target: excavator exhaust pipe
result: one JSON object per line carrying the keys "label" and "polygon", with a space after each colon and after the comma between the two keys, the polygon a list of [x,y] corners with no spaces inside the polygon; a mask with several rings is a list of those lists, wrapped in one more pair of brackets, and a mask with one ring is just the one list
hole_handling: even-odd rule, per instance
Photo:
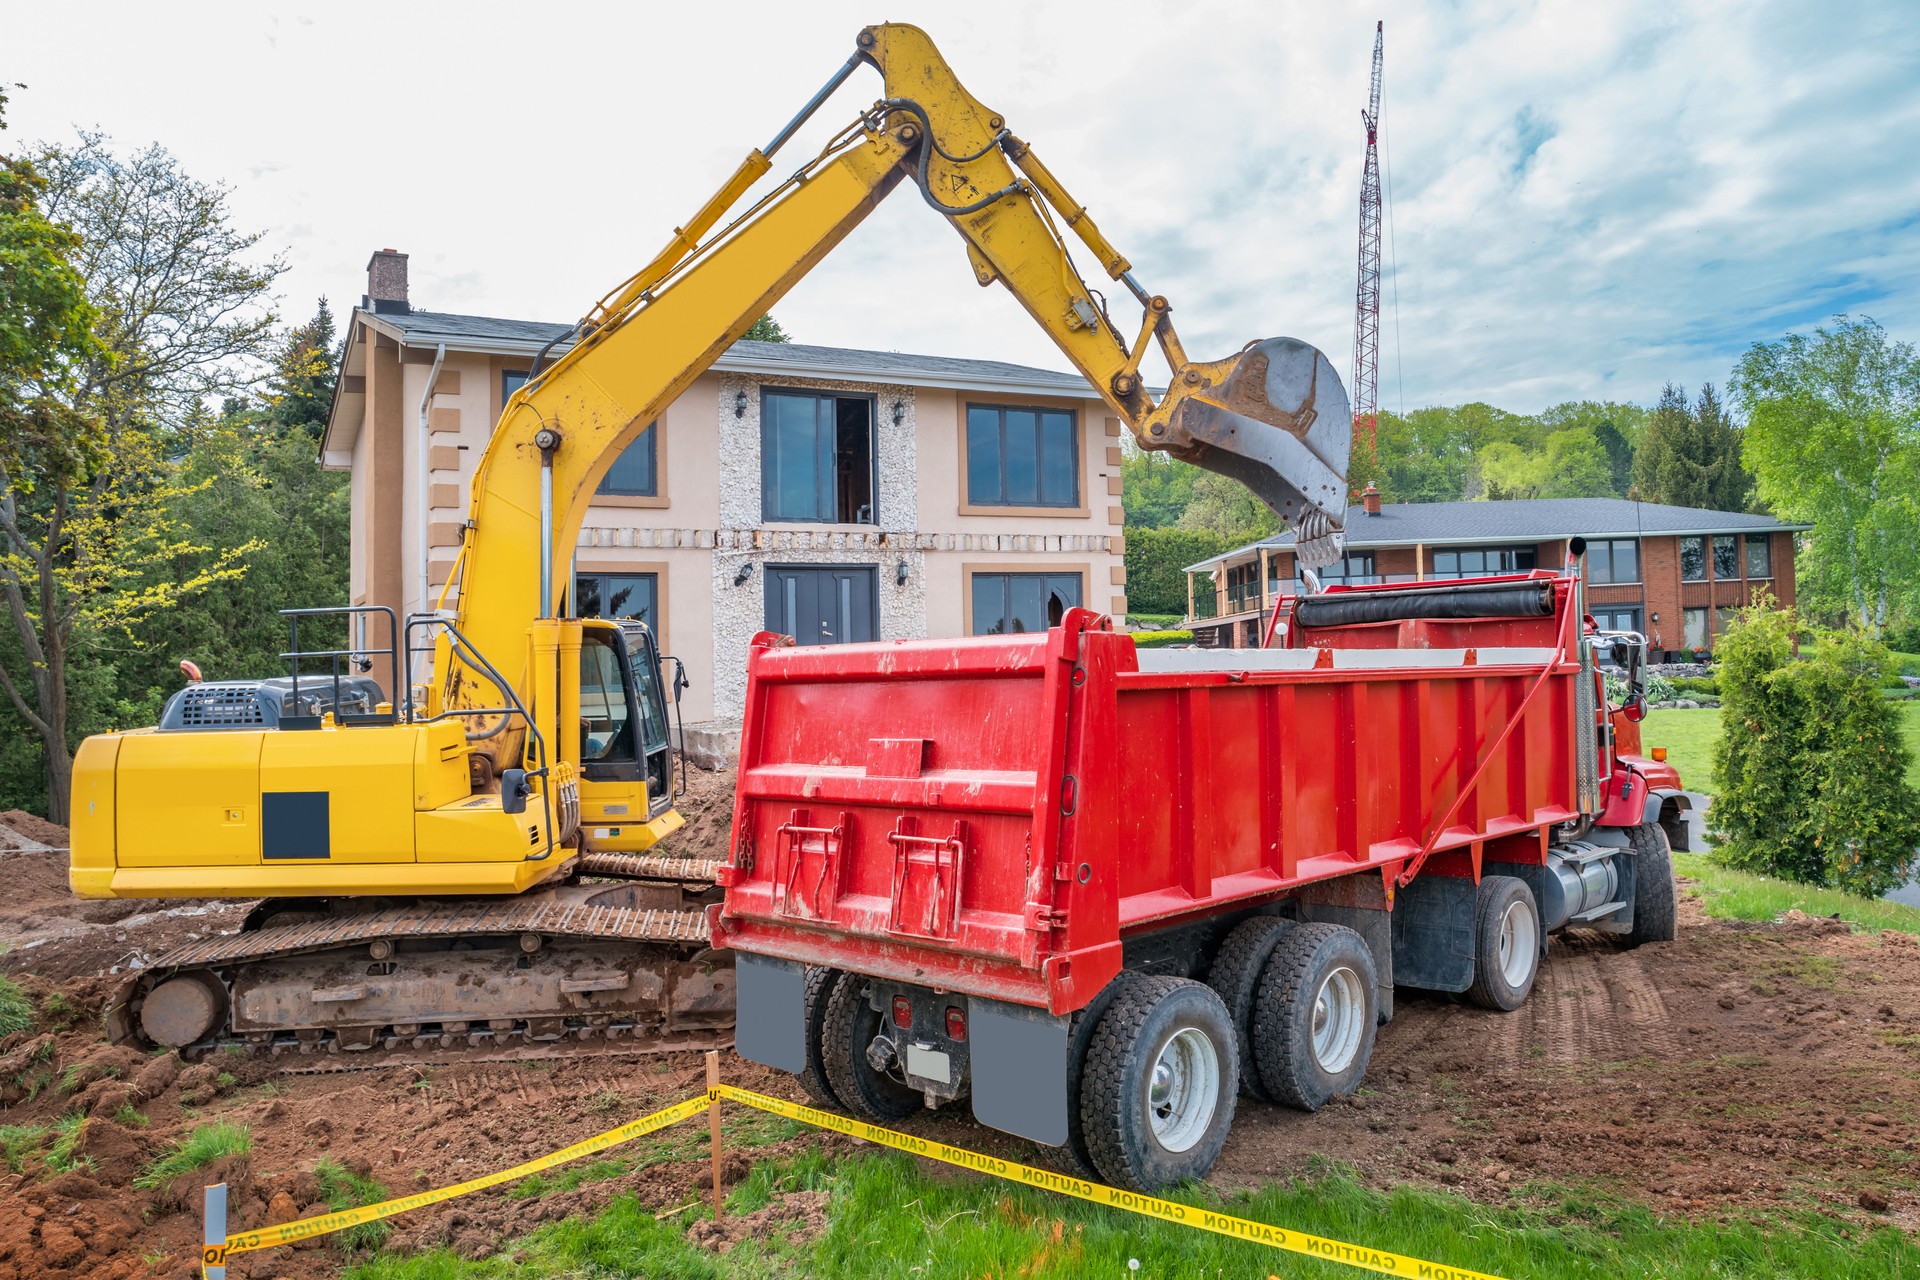
{"label": "excavator exhaust pipe", "polygon": [[1348,469],[1352,440],[1352,413],[1346,389],[1326,356],[1310,344],[1284,337],[1253,343],[1237,357],[1195,369],[1213,385],[1179,400],[1171,417],[1176,437],[1184,435],[1195,447],[1186,460],[1245,485],[1295,531],[1297,564],[1305,570],[1332,564],[1344,556]]}

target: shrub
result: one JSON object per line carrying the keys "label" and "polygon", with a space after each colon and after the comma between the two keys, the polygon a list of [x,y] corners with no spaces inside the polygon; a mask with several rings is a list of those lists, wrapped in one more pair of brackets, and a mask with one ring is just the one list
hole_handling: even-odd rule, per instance
{"label": "shrub", "polygon": [[1906,781],[1909,753],[1900,734],[1897,711],[1880,693],[1889,658],[1883,645],[1857,633],[1836,633],[1807,661],[1792,660],[1793,615],[1766,607],[1745,608],[1721,642],[1722,735],[1714,750],[1715,771],[1723,784],[1708,817],[1716,842],[1715,858],[1726,865],[1876,897],[1906,881],[1920,840],[1920,794]]}
{"label": "shrub", "polygon": [[1184,616],[1187,605],[1187,580],[1183,567],[1228,551],[1235,543],[1214,532],[1176,528],[1127,528],[1125,540],[1126,593],[1130,610],[1137,609],[1150,614]]}
{"label": "shrub", "polygon": [[1162,630],[1160,631],[1143,631],[1131,633],[1136,648],[1156,648],[1179,644],[1192,643],[1195,634],[1188,630]]}
{"label": "shrub", "polygon": [[31,1029],[36,1021],[32,1004],[16,982],[6,976],[0,976],[0,1038]]}
{"label": "shrub", "polygon": [[153,1162],[133,1183],[136,1188],[149,1189],[159,1186],[177,1176],[203,1167],[225,1157],[245,1155],[251,1148],[251,1134],[246,1126],[218,1122],[198,1125],[185,1140],[175,1145],[172,1151]]}

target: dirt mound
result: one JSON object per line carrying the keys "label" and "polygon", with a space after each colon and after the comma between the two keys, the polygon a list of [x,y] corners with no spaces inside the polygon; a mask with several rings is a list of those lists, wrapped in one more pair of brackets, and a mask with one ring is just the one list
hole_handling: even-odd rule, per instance
{"label": "dirt mound", "polygon": [[35,845],[64,850],[69,844],[69,829],[18,809],[0,812],[0,847],[25,848]]}
{"label": "dirt mound", "polygon": [[679,855],[690,857],[725,857],[729,850],[737,774],[735,770],[713,771],[690,767],[686,771],[686,791],[674,804],[687,823],[664,847]]}
{"label": "dirt mound", "polygon": [[719,1220],[700,1219],[689,1226],[686,1236],[689,1241],[723,1255],[743,1241],[783,1234],[796,1243],[804,1243],[823,1233],[828,1225],[828,1193],[823,1191],[798,1191],[779,1196],[766,1206],[752,1212]]}

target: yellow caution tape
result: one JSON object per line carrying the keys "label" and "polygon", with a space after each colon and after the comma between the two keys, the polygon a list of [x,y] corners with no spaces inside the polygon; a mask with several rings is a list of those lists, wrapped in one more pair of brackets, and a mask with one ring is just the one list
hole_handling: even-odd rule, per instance
{"label": "yellow caution tape", "polygon": [[904,1133],[731,1086],[722,1085],[522,1165],[454,1185],[357,1208],[227,1236],[225,1246],[207,1246],[202,1265],[223,1265],[227,1255],[291,1244],[511,1182],[680,1123],[724,1100],[983,1174],[1166,1221],[1386,1275],[1428,1280],[1503,1280],[1497,1276],[1325,1238],[1096,1183],[1051,1170],[1037,1168]]}
{"label": "yellow caution tape", "polygon": [[1167,1221],[1387,1275],[1429,1280],[1502,1280],[1488,1274],[1346,1243],[1099,1184],[1050,1170],[1035,1168],[726,1085],[719,1085],[708,1094],[809,1124],[840,1132],[929,1159],[1088,1201]]}
{"label": "yellow caution tape", "polygon": [[383,1202],[227,1236],[227,1255],[279,1246],[378,1220],[516,1180],[632,1140],[680,1122],[705,1110],[713,1100],[703,1093],[522,1165],[457,1184]]}

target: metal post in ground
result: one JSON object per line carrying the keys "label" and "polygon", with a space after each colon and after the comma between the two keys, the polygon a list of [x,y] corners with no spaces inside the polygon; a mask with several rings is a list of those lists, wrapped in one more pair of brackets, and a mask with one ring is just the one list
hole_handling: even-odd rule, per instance
{"label": "metal post in ground", "polygon": [[226,1280],[225,1247],[227,1236],[227,1186],[223,1183],[204,1188],[203,1217],[203,1260],[202,1273],[206,1280]]}
{"label": "metal post in ground", "polygon": [[[711,1170],[714,1217],[717,1222],[723,1214],[721,1123],[719,1100],[715,1098],[709,1105],[708,1114],[711,1154]],[[706,1076],[709,1089],[717,1088],[720,1082],[718,1056],[717,1051],[709,1050],[706,1055]]]}

